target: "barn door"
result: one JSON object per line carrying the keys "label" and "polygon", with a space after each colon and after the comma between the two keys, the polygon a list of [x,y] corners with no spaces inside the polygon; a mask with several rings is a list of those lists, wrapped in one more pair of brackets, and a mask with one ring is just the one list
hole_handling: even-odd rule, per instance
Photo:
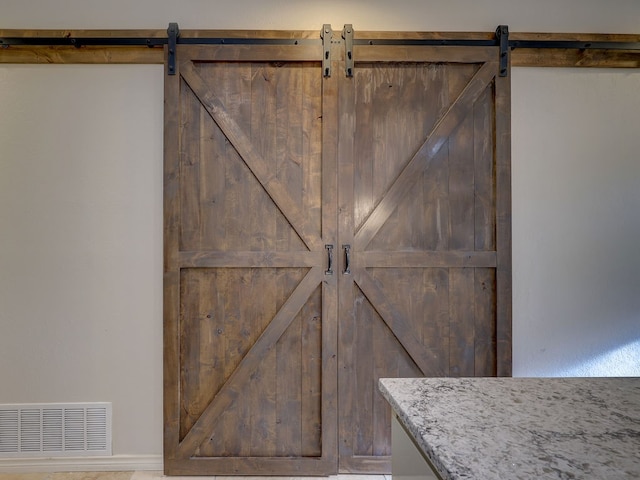
{"label": "barn door", "polygon": [[337,275],[328,274],[330,246],[336,243],[336,80],[322,77],[323,47],[321,41],[304,44],[245,46],[239,45],[177,46],[176,74],[166,76],[165,119],[165,471],[169,474],[327,474],[336,472],[337,405],[336,354]]}
{"label": "barn door", "polygon": [[380,377],[451,376],[490,376],[510,374],[510,307],[509,90],[508,78],[499,77],[498,52],[496,47],[358,46],[354,47],[355,67],[352,78],[341,77],[339,88],[339,241],[342,261],[339,279],[339,432],[340,472],[390,472],[390,409],[377,390]]}
{"label": "barn door", "polygon": [[165,110],[165,398],[165,470],[167,474],[322,475],[340,472],[390,472],[390,409],[377,391],[378,378],[405,376],[489,376],[510,374],[510,232],[509,79],[499,75],[499,47],[399,45],[412,34],[396,34],[393,42],[359,42],[353,51],[356,64],[349,70],[345,44],[338,36],[321,43],[313,32],[300,42],[267,42],[251,45],[178,45],[174,75],[166,75]]}

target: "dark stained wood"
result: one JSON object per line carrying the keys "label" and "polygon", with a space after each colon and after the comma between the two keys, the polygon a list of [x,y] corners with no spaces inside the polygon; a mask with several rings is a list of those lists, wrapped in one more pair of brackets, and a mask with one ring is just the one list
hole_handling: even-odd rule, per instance
{"label": "dark stained wood", "polygon": [[[256,341],[242,358],[225,383],[217,393],[215,403],[210,403],[179,444],[178,451],[183,458],[187,458],[206,437],[209,432],[209,425],[233,402],[238,399],[240,392],[240,386],[247,383],[251,375],[261,363],[266,356],[272,352],[276,343],[282,336],[322,278],[322,272],[317,266],[310,270]],[[247,297],[245,304],[250,304]]]}
{"label": "dark stained wood", "polygon": [[495,86],[496,170],[496,249],[498,254],[496,276],[496,326],[497,348],[497,376],[511,376],[512,372],[512,254],[511,245],[512,241],[511,226],[511,93],[510,75],[503,77],[496,77]]}
{"label": "dark stained wood", "polygon": [[[510,298],[501,290],[510,279],[504,267],[511,262],[501,249],[510,248],[510,205],[501,194],[509,162],[506,123],[509,111],[508,97],[498,95],[505,84],[498,79],[497,49],[449,49],[450,58],[432,56],[448,50],[412,48],[396,59],[396,48],[371,46],[373,62],[356,61],[355,77],[342,76],[344,53],[343,44],[333,36],[331,77],[323,79],[313,47],[296,57],[289,48],[249,48],[228,46],[180,48],[180,79],[170,93],[177,96],[173,141],[166,144],[177,152],[178,166],[172,165],[178,201],[173,204],[176,236],[168,253],[179,293],[166,292],[177,319],[165,333],[176,337],[165,342],[173,375],[165,393],[177,422],[167,434],[166,470],[172,474],[326,475],[338,472],[388,473],[390,469],[390,410],[377,389],[378,378],[391,376],[493,375],[510,370]],[[334,275],[326,275],[327,243],[334,246]],[[351,273],[345,273],[344,245],[351,245]]]}
{"label": "dark stained wood", "polygon": [[0,63],[17,64],[163,64],[163,48],[150,48],[146,46],[128,47],[98,47],[84,46],[80,48],[72,47],[44,46],[11,46],[7,48],[0,48]]}
{"label": "dark stained wood", "polygon": [[179,203],[179,138],[178,133],[179,111],[179,93],[180,83],[179,76],[167,76],[165,70],[164,103],[164,155],[163,177],[164,187],[163,206],[164,216],[163,285],[163,389],[164,393],[163,410],[164,432],[163,453],[165,464],[165,471],[171,471],[169,466],[175,458],[175,445],[179,443],[180,417],[180,397],[178,387],[180,380],[179,349],[180,283],[180,274],[177,256],[179,249],[180,208]]}
{"label": "dark stained wood", "polygon": [[495,133],[494,122],[495,113],[494,98],[494,88],[491,84],[476,102],[474,106],[473,146],[474,170],[474,216],[475,220],[474,233],[474,247],[476,251],[495,251],[496,246],[495,241],[495,185],[494,181],[495,167],[493,159],[494,151],[494,137]]}
{"label": "dark stained wood", "polygon": [[181,251],[179,254],[179,263],[181,268],[193,268],[198,267],[202,268],[225,267],[277,267],[281,268],[298,266],[309,267],[322,263],[326,257],[326,253],[322,251],[267,252],[249,251],[228,252],[212,251]]}
{"label": "dark stained wood", "polygon": [[474,314],[475,318],[474,331],[474,376],[497,376],[497,369],[498,354],[496,338],[496,269],[475,268],[474,273]]}
{"label": "dark stained wood", "polygon": [[555,49],[547,48],[543,49],[523,48],[517,48],[512,51],[512,66],[519,67],[541,67],[564,68],[580,67],[589,68],[640,68],[640,51],[591,49],[587,50],[567,49]]}
{"label": "dark stained wood", "polygon": [[275,57],[280,61],[317,61],[323,55],[322,45],[319,40],[317,44],[311,45],[281,45],[277,46],[269,45],[228,45],[224,46],[208,45],[178,45],[177,54],[178,58],[190,58],[196,61],[200,60],[213,61],[251,61],[255,62],[264,61],[272,61]]}
{"label": "dark stained wood", "polygon": [[112,29],[93,29],[89,30],[85,29],[0,29],[0,37],[19,38],[61,38],[78,37],[101,38],[120,38],[124,37],[131,38],[167,38],[167,33],[166,29]]}
{"label": "dark stained wood", "polygon": [[[321,353],[323,380],[322,386],[321,429],[322,458],[326,458],[334,473],[338,471],[339,459],[339,410],[338,385],[339,329],[339,274],[325,275],[322,284],[322,349]],[[322,78],[322,127],[321,138],[322,182],[322,236],[324,244],[333,244],[337,250],[341,244],[339,236],[339,167],[338,159],[339,111],[339,82],[341,75]],[[335,73],[341,64],[340,57],[344,51],[341,44],[336,42],[331,45],[332,69]],[[305,137],[310,143],[313,138],[307,134]],[[336,270],[340,272],[340,263],[336,262]]]}
{"label": "dark stained wood", "polygon": [[[143,47],[83,47],[79,49],[74,47],[51,47],[37,46],[33,47],[13,46],[7,49],[0,49],[0,63],[17,64],[162,64],[163,59],[162,49]],[[640,52],[624,50],[603,50],[549,49],[518,48],[512,52],[512,67],[540,67],[565,68],[570,67],[609,68],[640,68]],[[418,61],[422,59],[436,59],[443,54],[440,50],[433,54],[405,56],[407,61]],[[363,57],[371,61],[376,60],[376,56],[365,51]],[[233,59],[227,52],[222,51],[219,59]],[[293,52],[298,58],[307,56]]]}
{"label": "dark stained wood", "polygon": [[355,275],[355,281],[369,301],[374,307],[385,323],[405,349],[415,363],[420,369],[424,376],[445,376],[446,372],[437,369],[438,359],[421,344],[413,328],[411,320],[406,317],[396,305],[388,299],[383,290],[365,270],[361,269]]}
{"label": "dark stained wood", "polygon": [[475,347],[474,286],[474,271],[470,269],[449,269],[449,294],[450,334],[449,371],[448,376],[461,377],[473,376],[475,369]]}
{"label": "dark stained wood", "polygon": [[[299,422],[300,444],[299,454],[303,456],[320,457],[324,448],[322,440],[323,421],[322,412],[322,310],[322,287],[319,287],[312,297],[314,303],[305,305],[301,317],[301,330],[299,335],[301,356],[300,395],[300,418]],[[308,352],[307,356],[303,352]]]}
{"label": "dark stained wood", "polygon": [[432,268],[451,267],[496,267],[496,255],[494,251],[479,252],[477,251],[366,251],[353,253],[352,262],[355,267],[374,265],[378,267]]}
{"label": "dark stained wood", "polygon": [[496,195],[497,138],[503,125],[496,123],[496,48],[488,62],[467,64],[457,61],[472,57],[473,53],[455,55],[451,62],[433,63],[384,61],[382,45],[375,63],[356,62],[354,78],[340,81],[341,131],[353,132],[353,136],[340,136],[340,239],[352,247],[351,275],[340,276],[340,430],[340,472],[385,473],[390,466],[389,407],[376,395],[378,378],[400,376],[497,375],[496,311],[497,291],[495,276],[498,265]]}
{"label": "dark stained wood", "polygon": [[541,40],[564,41],[599,42],[640,42],[640,34],[621,34],[599,33],[585,33],[575,32],[571,33],[563,32],[554,33],[546,32],[510,32],[510,39],[515,40]]}
{"label": "dark stained wood", "polygon": [[[178,99],[172,135],[178,137],[170,156],[178,185],[177,244],[171,244],[173,263],[180,270],[179,295],[171,299],[179,313],[176,329],[164,332],[178,345],[167,351],[176,357],[165,361],[178,369],[166,391],[167,398],[177,398],[178,435],[171,435],[165,463],[167,474],[215,474],[326,475],[337,471],[337,348],[337,278],[324,275],[327,259],[324,243],[336,244],[336,171],[337,121],[328,126],[323,117],[336,115],[337,84],[323,81],[320,58],[307,62],[290,62],[278,57],[280,48],[262,49],[252,57],[242,48],[242,55],[230,54],[227,58],[244,61],[220,61],[215,52],[180,48],[179,89],[170,91]],[[187,52],[199,53],[196,59],[186,57]]]}
{"label": "dark stained wood", "polygon": [[[357,354],[356,345],[357,319],[354,307],[357,289],[351,276],[343,274],[344,266],[342,256],[342,245],[353,245],[355,228],[354,223],[354,184],[356,180],[354,168],[359,159],[354,154],[354,144],[357,135],[341,135],[335,138],[338,151],[338,162],[337,166],[338,178],[338,243],[341,261],[339,266],[338,283],[339,294],[338,301],[339,328],[338,345],[338,455],[338,470],[342,472],[359,471],[351,468],[349,463],[354,454],[354,417],[359,409],[353,385],[356,380],[355,361]],[[343,75],[338,75],[337,126],[340,132],[356,132],[356,94],[352,84],[357,78],[349,78]],[[365,169],[361,175],[367,174]]]}
{"label": "dark stained wood", "polygon": [[450,62],[463,63],[484,62],[492,60],[494,56],[495,47],[476,47],[472,48],[461,46],[449,46],[445,47],[437,46],[427,46],[415,47],[379,45],[380,46],[359,45],[355,45],[353,49],[354,58],[359,62],[376,62],[387,61],[391,58],[398,62]]}
{"label": "dark stained wood", "polygon": [[320,246],[319,240],[311,235],[312,228],[297,202],[291,198],[284,183],[275,174],[255,148],[250,140],[229,114],[216,93],[203,79],[189,63],[184,63],[181,67],[182,75],[205,108],[264,188],[309,248],[317,250]]}
{"label": "dark stained wood", "polygon": [[[114,46],[85,46],[78,48],[74,47],[50,46],[11,46],[6,48],[0,48],[0,63],[30,63],[37,64],[60,63],[95,64],[162,64],[164,60],[163,47],[131,46],[124,47]],[[115,38],[119,37],[138,38],[167,38],[166,30],[67,30],[1,29],[0,37],[13,37],[22,38],[29,37],[40,38],[44,37],[57,38],[77,37],[100,38]]]}
{"label": "dark stained wood", "polygon": [[[591,49],[587,50],[567,49],[550,49],[516,48],[511,51],[510,66],[525,67],[580,67],[603,68],[640,68],[640,51],[608,50]],[[546,33],[524,32],[510,32],[510,40],[534,40],[600,42],[621,42],[625,43],[640,42],[640,35],[634,34],[604,34],[582,33]]]}
{"label": "dark stained wood", "polygon": [[429,165],[449,136],[468,112],[478,95],[484,90],[495,74],[495,63],[486,63],[478,72],[434,128],[416,154],[412,158],[394,183],[360,229],[356,235],[355,242],[358,249],[364,249],[389,217],[398,203],[404,196],[413,182]]}
{"label": "dark stained wood", "polygon": [[359,30],[355,24],[354,39],[366,40],[385,39],[429,39],[434,40],[457,39],[482,40],[491,40],[495,38],[494,32],[462,32],[458,31],[436,32],[380,31],[375,31]]}
{"label": "dark stained wood", "polygon": [[355,410],[351,412],[353,432],[353,456],[373,456],[373,399],[376,388],[375,382],[371,381],[374,377],[374,371],[375,355],[370,354],[374,349],[373,331],[376,325],[380,320],[377,313],[360,289],[356,293],[356,306],[355,352],[356,358],[354,376],[352,380],[358,384],[358,388],[354,389],[355,397]]}

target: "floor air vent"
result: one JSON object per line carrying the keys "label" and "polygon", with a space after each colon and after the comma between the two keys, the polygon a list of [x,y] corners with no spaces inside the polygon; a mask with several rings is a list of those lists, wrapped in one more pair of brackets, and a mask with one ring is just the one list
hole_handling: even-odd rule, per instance
{"label": "floor air vent", "polygon": [[0,458],[15,457],[41,457],[64,456],[71,457],[80,456],[111,455],[111,420],[112,410],[111,403],[70,403],[68,404],[28,404],[0,405]]}

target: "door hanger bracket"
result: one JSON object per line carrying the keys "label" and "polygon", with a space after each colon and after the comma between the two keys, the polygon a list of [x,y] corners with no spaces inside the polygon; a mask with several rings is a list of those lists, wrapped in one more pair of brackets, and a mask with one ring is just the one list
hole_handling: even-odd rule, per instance
{"label": "door hanger bracket", "polygon": [[176,52],[177,40],[180,33],[179,28],[177,23],[170,23],[167,30],[168,40],[168,60],[167,58],[168,75],[175,75],[176,71]]}
{"label": "door hanger bracket", "polygon": [[353,77],[354,68],[353,47],[353,39],[354,33],[353,29],[352,24],[345,24],[342,33],[342,37],[345,41],[345,73],[346,77]]}
{"label": "door hanger bracket", "polygon": [[331,77],[331,47],[332,37],[333,33],[330,24],[324,24],[322,28],[321,35],[323,47],[322,69],[324,77]]}
{"label": "door hanger bracket", "polygon": [[499,77],[506,77],[508,73],[509,55],[508,56],[509,44],[509,30],[507,25],[499,25],[496,31],[496,37],[499,43],[500,54],[499,61]]}

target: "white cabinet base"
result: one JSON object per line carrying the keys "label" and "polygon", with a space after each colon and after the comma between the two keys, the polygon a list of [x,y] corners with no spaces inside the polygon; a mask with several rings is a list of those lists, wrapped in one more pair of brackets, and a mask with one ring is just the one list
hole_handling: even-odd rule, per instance
{"label": "white cabinet base", "polygon": [[434,471],[425,457],[417,447],[412,439],[398,420],[396,415],[392,415],[392,472],[393,480],[439,480],[441,477]]}

